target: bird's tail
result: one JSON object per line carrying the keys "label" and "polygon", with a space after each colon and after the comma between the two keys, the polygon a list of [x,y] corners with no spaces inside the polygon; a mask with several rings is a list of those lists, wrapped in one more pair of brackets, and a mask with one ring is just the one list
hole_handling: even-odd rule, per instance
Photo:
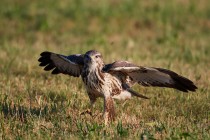
{"label": "bird's tail", "polygon": [[131,93],[131,95],[142,98],[146,99],[150,99],[149,98],[133,90],[129,88],[127,89],[126,90]]}

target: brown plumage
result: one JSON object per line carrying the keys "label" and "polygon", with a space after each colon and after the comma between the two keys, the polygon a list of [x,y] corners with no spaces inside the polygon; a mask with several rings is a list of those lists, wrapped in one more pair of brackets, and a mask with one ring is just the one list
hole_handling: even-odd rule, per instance
{"label": "brown plumage", "polygon": [[113,99],[118,99],[123,100],[131,98],[131,96],[134,96],[146,99],[148,99],[147,97],[136,92],[130,88],[136,83],[137,83],[143,86],[148,86],[167,87],[177,89],[184,92],[192,91],[196,91],[197,88],[194,83],[190,80],[172,71],[160,68],[146,67],[138,66],[129,62],[125,61],[117,61],[113,63],[109,64],[104,64],[101,54],[95,50],[91,50],[83,54],[78,54],[67,56],[50,52],[44,52],[40,54],[41,56],[38,61],[40,62],[40,66],[45,67],[44,70],[48,71],[52,70],[52,74],[57,74],[61,73],[76,77],[82,76],[81,77],[84,83],[92,106],[98,97],[104,98],[104,115],[106,124],[112,120],[114,120],[115,114],[114,107],[114,103]]}

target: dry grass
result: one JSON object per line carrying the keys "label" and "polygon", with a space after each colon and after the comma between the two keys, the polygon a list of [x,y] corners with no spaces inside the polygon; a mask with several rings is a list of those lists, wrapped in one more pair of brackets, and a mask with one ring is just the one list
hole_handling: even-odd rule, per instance
{"label": "dry grass", "polygon": [[[18,1],[2,0],[0,4],[0,92],[0,139],[100,139],[104,138],[109,139],[120,139],[120,138],[131,139],[210,139],[210,69],[210,43],[209,39],[210,33],[210,9],[208,0],[196,1],[145,1],[133,0],[135,1],[102,0],[100,3],[94,0],[88,2],[80,0],[67,0],[57,1],[46,0],[33,2],[25,0]],[[81,116],[78,114],[89,107],[89,101],[81,80],[63,75],[53,76],[43,71],[38,65],[37,60],[41,52],[46,50],[66,54],[83,53],[91,49],[96,49],[102,53],[107,63],[120,59],[128,60],[140,65],[160,67],[171,69],[193,80],[198,87],[197,93],[183,93],[172,89],[150,88],[135,86],[134,89],[150,97],[150,100],[145,100],[134,98],[130,100],[123,102],[116,101],[117,120],[105,128],[101,114],[103,107],[102,99],[97,100],[94,110],[96,116],[93,118],[87,115]]]}

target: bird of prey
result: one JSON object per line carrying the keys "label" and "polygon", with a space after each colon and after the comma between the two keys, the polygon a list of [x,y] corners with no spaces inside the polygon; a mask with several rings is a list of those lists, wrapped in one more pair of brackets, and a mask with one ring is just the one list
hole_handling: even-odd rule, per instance
{"label": "bird of prey", "polygon": [[92,106],[98,97],[102,97],[104,100],[104,114],[105,124],[109,123],[109,122],[114,120],[115,116],[114,103],[113,99],[117,99],[122,100],[128,99],[134,96],[146,99],[148,99],[146,96],[142,95],[131,89],[132,86],[136,83],[143,86],[149,86],[164,87],[173,88],[179,90],[183,92],[193,91],[194,92],[197,88],[194,83],[190,80],[172,71],[165,69],[161,68],[147,67],[139,66],[127,61],[116,61],[109,64],[105,64],[102,57],[101,53],[95,50],[91,50],[83,54],[75,54],[67,56],[46,51],[40,54],[41,57],[37,60],[40,62],[39,66],[45,67],[44,70],[48,71],[52,70],[52,74],[65,74],[76,77],[81,77],[84,84],[89,97],[91,106]]}

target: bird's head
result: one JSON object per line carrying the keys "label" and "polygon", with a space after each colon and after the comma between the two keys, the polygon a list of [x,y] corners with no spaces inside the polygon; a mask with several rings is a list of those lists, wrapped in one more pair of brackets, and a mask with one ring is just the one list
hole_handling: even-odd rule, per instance
{"label": "bird's head", "polygon": [[89,50],[91,51],[86,52],[84,56],[84,63],[90,67],[94,68],[95,67],[103,66],[104,62],[103,64],[103,61],[101,53],[98,53],[100,52],[93,50]]}

